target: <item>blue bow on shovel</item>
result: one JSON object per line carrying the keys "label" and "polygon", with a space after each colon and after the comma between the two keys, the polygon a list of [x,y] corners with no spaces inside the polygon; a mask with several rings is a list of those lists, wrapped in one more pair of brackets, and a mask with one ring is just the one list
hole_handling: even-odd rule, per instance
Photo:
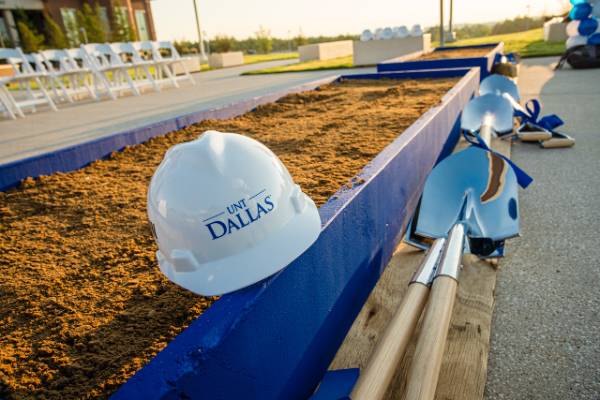
{"label": "blue bow on shovel", "polygon": [[494,60],[494,64],[501,62],[502,57],[506,57],[507,61],[511,63],[516,64],[519,62],[519,58],[516,54],[511,52],[511,53],[504,54],[500,53],[496,53]]}
{"label": "blue bow on shovel", "polygon": [[525,105],[526,112],[521,110],[515,109],[515,116],[521,118],[522,122],[522,126],[529,124],[551,132],[556,128],[564,124],[563,120],[555,114],[548,115],[538,119],[541,112],[541,103],[536,99],[531,99]]}
{"label": "blue bow on shovel", "polygon": [[493,154],[501,158],[508,163],[515,173],[517,180],[518,184],[524,189],[528,187],[533,181],[533,178],[529,175],[512,161],[505,156],[491,149],[480,136],[477,132],[468,132],[468,134],[466,130],[463,130],[463,135],[466,140],[472,145],[476,147],[480,148]]}

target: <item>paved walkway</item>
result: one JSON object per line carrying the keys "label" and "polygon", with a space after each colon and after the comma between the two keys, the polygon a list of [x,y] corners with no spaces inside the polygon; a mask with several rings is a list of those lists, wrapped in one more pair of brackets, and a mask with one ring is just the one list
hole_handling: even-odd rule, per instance
{"label": "paved walkway", "polygon": [[565,121],[564,131],[576,137],[576,146],[571,149],[544,150],[535,145],[517,144],[513,149],[513,159],[534,177],[534,184],[520,195],[522,237],[511,241],[507,246],[507,257],[502,263],[496,290],[496,307],[494,315],[486,397],[490,399],[600,399],[600,83],[600,70],[567,70],[555,72],[549,67],[557,58],[524,60],[519,81],[523,98],[539,97],[543,101],[543,114],[558,113]]}
{"label": "paved walkway", "polygon": [[229,103],[262,95],[335,74],[363,71],[374,71],[374,68],[346,70],[337,70],[250,76],[240,76],[241,72],[292,63],[298,60],[284,60],[205,72],[194,74],[196,86],[184,81],[179,89],[165,88],[161,93],[147,92],[138,97],[130,96],[120,98],[114,101],[109,100],[82,102],[74,104],[60,104],[58,113],[43,109],[34,114],[28,114],[25,119],[11,120],[0,120],[0,164],[44,153],[161,120],[169,117],[224,105]]}

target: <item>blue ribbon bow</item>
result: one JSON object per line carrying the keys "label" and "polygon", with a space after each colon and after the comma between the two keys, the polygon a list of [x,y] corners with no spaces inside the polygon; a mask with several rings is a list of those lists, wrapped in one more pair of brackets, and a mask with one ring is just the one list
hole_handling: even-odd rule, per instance
{"label": "blue ribbon bow", "polygon": [[494,64],[500,63],[502,57],[506,57],[508,62],[515,64],[518,62],[516,54],[511,52],[511,53],[504,54],[500,53],[496,53],[494,60]]}
{"label": "blue ribbon bow", "polygon": [[524,171],[508,158],[501,154],[491,149],[480,136],[477,132],[469,132],[467,135],[467,131],[463,131],[463,135],[468,142],[472,145],[482,149],[496,155],[506,161],[513,170],[516,176],[518,184],[524,189],[528,187],[533,181],[533,178]]}
{"label": "blue ribbon bow", "polygon": [[554,114],[546,116],[538,120],[541,110],[541,104],[537,99],[533,99],[528,101],[525,105],[526,112],[515,110],[515,116],[520,117],[522,121],[523,125],[530,123],[529,124],[535,125],[551,132],[556,128],[564,124],[564,122],[561,118]]}

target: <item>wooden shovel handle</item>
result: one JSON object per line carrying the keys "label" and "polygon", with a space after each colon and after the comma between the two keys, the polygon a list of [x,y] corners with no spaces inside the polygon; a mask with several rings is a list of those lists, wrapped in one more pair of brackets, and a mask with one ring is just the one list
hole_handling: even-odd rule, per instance
{"label": "wooden shovel handle", "polygon": [[541,142],[541,146],[544,148],[559,148],[570,147],[574,146],[575,142],[574,138],[569,137],[565,137],[567,138],[553,138]]}
{"label": "wooden shovel handle", "polygon": [[429,291],[426,285],[419,283],[414,283],[409,286],[401,304],[387,327],[367,365],[355,386],[351,395],[351,400],[378,400],[383,398],[409,343],[416,325],[425,305]]}
{"label": "wooden shovel handle", "polygon": [[434,398],[445,348],[453,308],[455,300],[458,282],[453,278],[446,276],[438,276],[433,283],[429,300],[425,313],[413,360],[408,373],[405,399],[410,400],[430,400]]}

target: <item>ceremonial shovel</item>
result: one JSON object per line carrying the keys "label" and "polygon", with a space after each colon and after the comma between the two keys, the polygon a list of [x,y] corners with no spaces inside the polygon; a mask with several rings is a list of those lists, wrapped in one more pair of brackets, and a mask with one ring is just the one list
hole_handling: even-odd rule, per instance
{"label": "ceremonial shovel", "polygon": [[536,122],[541,108],[539,101],[535,100],[531,100],[527,105],[527,109],[520,104],[520,95],[517,85],[510,79],[500,75],[490,75],[481,82],[480,89],[480,95],[495,94],[504,97],[510,101],[515,111],[515,114],[523,119],[523,123],[518,132],[518,137],[521,141],[528,142],[539,142],[542,147],[547,148],[572,147],[576,142],[573,138],[563,133],[558,132],[554,129],[563,123],[561,119],[554,115],[545,117]]}
{"label": "ceremonial shovel", "polygon": [[[463,111],[462,127],[477,139],[467,148],[448,157],[435,167],[427,180],[418,211],[413,221],[413,232],[421,241],[421,248],[432,242],[427,256],[409,287],[408,292],[378,344],[366,368],[362,373],[351,395],[352,400],[366,399],[374,400],[383,398],[409,342],[429,293],[429,298],[415,352],[408,374],[406,399],[432,399],[435,393],[455,297],[463,251],[487,258],[497,253],[503,248],[504,240],[519,235],[519,228],[517,176],[510,163],[488,148],[492,132],[503,132],[512,129],[512,108],[507,99],[497,96],[474,98]],[[431,282],[431,293],[427,288]]]}

